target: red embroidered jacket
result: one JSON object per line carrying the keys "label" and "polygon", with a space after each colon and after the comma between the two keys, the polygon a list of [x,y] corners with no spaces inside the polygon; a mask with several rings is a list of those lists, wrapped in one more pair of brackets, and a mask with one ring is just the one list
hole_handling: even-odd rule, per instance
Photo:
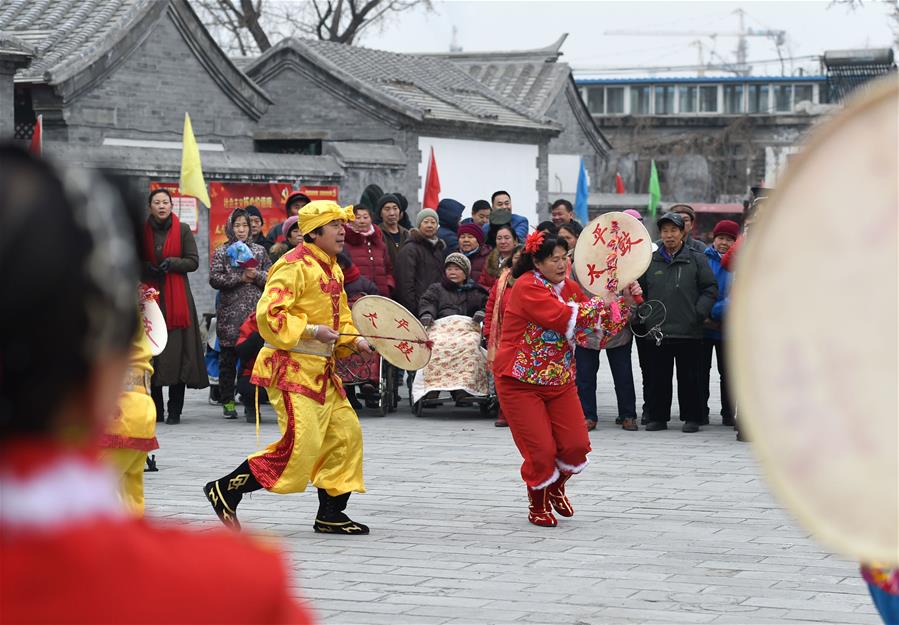
{"label": "red embroidered jacket", "polygon": [[577,283],[568,279],[555,286],[537,272],[528,272],[521,276],[512,287],[504,315],[502,334],[494,363],[494,375],[506,375],[528,383],[553,386],[561,386],[575,382],[574,343],[577,338],[592,332],[602,332],[607,339],[619,331],[627,322],[626,308],[622,307],[623,314],[620,319],[613,319],[609,306],[597,298],[588,298]]}

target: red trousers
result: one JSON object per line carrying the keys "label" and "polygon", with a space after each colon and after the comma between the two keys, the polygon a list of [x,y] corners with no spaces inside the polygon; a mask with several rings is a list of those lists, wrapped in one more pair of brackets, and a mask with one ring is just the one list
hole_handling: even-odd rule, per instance
{"label": "red trousers", "polygon": [[499,376],[494,380],[500,404],[508,422],[514,441],[524,460],[521,469],[522,478],[531,489],[538,489],[549,485],[557,479],[559,470],[578,474],[587,464],[587,455],[591,450],[589,436],[584,423],[584,417],[575,385],[571,383],[563,386],[548,386],[526,383],[507,376]]}

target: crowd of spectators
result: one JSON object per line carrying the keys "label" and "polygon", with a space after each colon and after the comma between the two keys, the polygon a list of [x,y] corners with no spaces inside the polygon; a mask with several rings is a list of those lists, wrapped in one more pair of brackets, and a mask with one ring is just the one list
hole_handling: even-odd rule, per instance
{"label": "crowd of spectators", "polygon": [[[576,381],[588,431],[598,423],[597,380],[603,350],[614,381],[616,423],[626,430],[664,431],[671,420],[672,380],[676,374],[679,412],[683,432],[692,433],[709,424],[711,371],[714,358],[719,374],[722,425],[734,425],[735,410],[728,387],[723,352],[723,335],[731,276],[723,259],[740,235],[740,225],[727,219],[716,224],[709,245],[691,235],[697,216],[689,204],[673,204],[654,224],[659,231],[650,266],[640,281],[645,298],[665,311],[652,336],[636,322],[601,347],[587,340],[576,348]],[[410,218],[407,199],[399,192],[385,192],[376,185],[368,185],[354,208],[355,220],[345,226],[345,248],[338,258],[350,304],[367,294],[390,297],[419,317],[426,326],[445,315],[464,315],[483,325],[484,346],[489,356],[502,327],[503,302],[514,283],[511,270],[531,225],[525,217],[514,212],[511,194],[501,189],[467,207],[453,198],[443,198],[435,208],[423,208]],[[297,191],[287,198],[285,220],[266,231],[262,215],[255,206],[234,210],[225,229],[229,240],[213,252],[209,283],[217,292],[218,401],[226,418],[236,418],[235,387],[240,394],[248,421],[255,418],[248,366],[259,350],[258,332],[253,333],[253,314],[271,264],[304,241],[295,215],[310,199]],[[202,388],[207,380],[200,372],[202,355],[189,286],[185,281],[175,286],[186,295],[173,301],[183,315],[195,321],[171,328],[175,335],[160,360],[152,391],[162,420],[162,386],[170,386],[168,423],[178,423],[185,386]],[[150,196],[144,269],[168,288],[162,290],[172,298],[170,281],[197,268],[196,246],[188,228],[178,226],[179,246],[171,235],[171,200],[163,190]],[[569,201],[560,198],[549,206],[550,219],[534,227],[565,240],[569,249],[569,274],[574,280],[573,256],[582,228]],[[635,344],[642,376],[642,406],[638,404],[631,358]],[[244,244],[248,258],[240,262],[233,248]],[[501,406],[497,406],[496,426],[506,425]],[[396,372],[397,388],[404,373]],[[642,221],[640,212],[629,212]]]}

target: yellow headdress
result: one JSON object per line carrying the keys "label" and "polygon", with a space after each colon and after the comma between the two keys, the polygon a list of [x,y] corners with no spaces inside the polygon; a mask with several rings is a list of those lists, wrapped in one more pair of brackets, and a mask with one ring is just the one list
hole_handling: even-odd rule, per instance
{"label": "yellow headdress", "polygon": [[353,210],[353,206],[342,207],[334,201],[326,200],[317,200],[309,203],[302,207],[298,214],[299,229],[304,234],[310,233],[317,228],[335,220],[341,220],[345,222],[354,221],[355,218]]}

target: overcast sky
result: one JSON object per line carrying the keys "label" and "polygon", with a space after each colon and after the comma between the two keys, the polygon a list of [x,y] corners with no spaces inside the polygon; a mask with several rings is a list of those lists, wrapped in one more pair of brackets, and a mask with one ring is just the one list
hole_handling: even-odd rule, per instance
{"label": "overcast sky", "polygon": [[[691,42],[702,41],[704,61],[708,62],[712,46],[717,54],[713,62],[733,61],[738,38],[724,35],[739,31],[739,17],[733,12],[740,7],[746,12],[746,27],[756,30],[770,29],[787,31],[784,56],[818,55],[829,49],[891,47],[894,37],[889,16],[896,3],[867,0],[855,9],[818,1],[691,2],[591,1],[525,1],[435,0],[433,13],[418,9],[397,16],[380,31],[370,31],[356,44],[400,52],[448,52],[454,26],[458,29],[457,42],[465,51],[515,50],[548,46],[562,34],[569,33],[561,58],[578,70],[605,67],[643,67],[657,65],[690,65],[698,63],[698,50]],[[749,61],[778,59],[774,41],[764,37],[749,37]],[[644,31],[694,31],[693,35],[675,36],[609,35],[605,31],[622,29]],[[780,63],[754,66],[753,74],[781,75]],[[804,60],[793,62],[793,70],[800,67],[817,72],[817,62]],[[788,75],[792,71],[788,60],[785,68]],[[715,39],[705,33],[721,33]],[[636,70],[625,75],[645,74]]]}

